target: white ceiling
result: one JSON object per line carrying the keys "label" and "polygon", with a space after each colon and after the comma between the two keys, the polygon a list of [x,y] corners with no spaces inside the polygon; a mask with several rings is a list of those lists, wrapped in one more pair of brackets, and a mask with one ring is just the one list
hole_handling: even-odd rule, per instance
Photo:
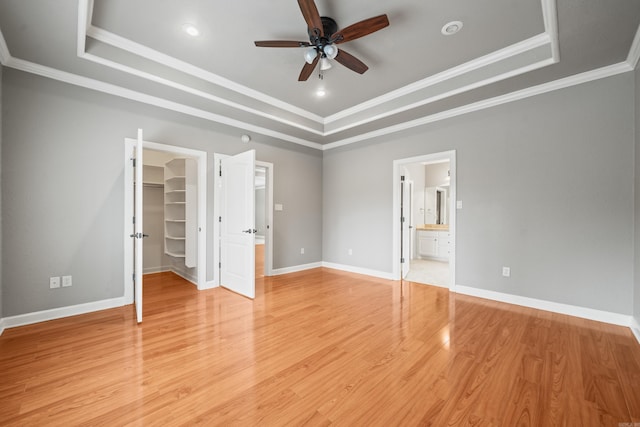
{"label": "white ceiling", "polygon": [[[330,148],[573,84],[631,70],[636,65],[640,51],[636,35],[640,21],[640,2],[636,0],[467,0],[444,1],[402,0],[387,2],[379,0],[315,0],[321,15],[333,17],[341,28],[367,18],[386,13],[391,24],[385,29],[339,46],[369,65],[369,70],[361,76],[336,63],[320,80],[316,71],[306,82],[296,81],[304,62],[302,48],[256,48],[254,40],[308,40],[306,25],[296,0],[283,0],[242,2],[183,0],[0,0],[0,59],[4,65],[181,112],[225,125],[244,133],[274,138],[320,149]],[[455,19],[465,23],[458,35],[442,36],[441,26]],[[194,23],[202,33],[193,39],[182,31],[183,23]],[[315,94],[319,87],[327,92],[322,99]]]}

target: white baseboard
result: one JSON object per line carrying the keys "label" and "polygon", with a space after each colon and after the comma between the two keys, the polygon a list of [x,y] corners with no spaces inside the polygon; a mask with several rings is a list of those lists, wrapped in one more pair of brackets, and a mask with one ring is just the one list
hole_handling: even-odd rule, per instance
{"label": "white baseboard", "polygon": [[169,266],[163,266],[159,267],[143,268],[143,275],[148,274],[152,274],[165,272],[172,271],[171,267]]}
{"label": "white baseboard", "polygon": [[186,273],[186,272],[173,268],[174,269],[168,270],[188,281],[194,285],[197,286],[197,277],[194,276]]}
{"label": "white baseboard", "polygon": [[632,317],[631,322],[630,328],[632,332],[639,344],[640,344],[640,324],[638,320],[634,317]]}
{"label": "white baseboard", "polygon": [[272,276],[274,276],[292,273],[308,270],[310,269],[322,267],[324,263],[318,262],[312,263],[283,268],[277,269],[272,269]]}
{"label": "white baseboard", "polygon": [[5,327],[4,319],[2,318],[0,318],[0,337],[4,331]]}
{"label": "white baseboard", "polygon": [[322,262],[322,266],[328,268],[359,274],[390,280],[394,280],[392,273],[379,271],[347,265],[338,264],[334,263],[326,262]]}
{"label": "white baseboard", "polygon": [[37,323],[45,321],[58,319],[103,310],[120,307],[126,305],[123,297],[87,303],[64,307],[46,310],[14,316],[6,317],[1,320],[3,327],[0,327],[0,330]]}
{"label": "white baseboard", "polygon": [[622,326],[631,327],[632,316],[582,307],[515,295],[475,288],[464,286],[456,285],[453,291],[458,293],[506,303],[558,313]]}
{"label": "white baseboard", "polygon": [[210,280],[212,281],[207,281],[204,288],[200,289],[201,290],[211,289],[214,288],[218,287],[218,285],[215,280]]}

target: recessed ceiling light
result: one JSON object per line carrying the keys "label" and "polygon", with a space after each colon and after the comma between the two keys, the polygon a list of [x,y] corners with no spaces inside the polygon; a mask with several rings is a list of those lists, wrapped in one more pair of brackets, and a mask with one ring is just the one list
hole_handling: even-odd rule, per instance
{"label": "recessed ceiling light", "polygon": [[446,24],[442,27],[441,31],[443,35],[452,35],[458,32],[462,29],[463,25],[464,24],[460,21],[453,21]]}
{"label": "recessed ceiling light", "polygon": [[319,89],[316,91],[316,95],[319,97],[324,97],[326,95],[326,91],[323,89]]}
{"label": "recessed ceiling light", "polygon": [[199,35],[200,33],[198,29],[195,25],[189,23],[185,23],[182,27],[183,31],[187,33],[189,35],[195,37]]}

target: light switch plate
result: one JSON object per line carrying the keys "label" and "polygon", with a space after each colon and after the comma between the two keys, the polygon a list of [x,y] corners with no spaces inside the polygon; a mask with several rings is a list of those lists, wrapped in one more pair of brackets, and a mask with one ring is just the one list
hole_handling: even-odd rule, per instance
{"label": "light switch plate", "polygon": [[72,286],[72,276],[68,275],[70,276],[63,276],[62,279],[62,287],[68,287]]}
{"label": "light switch plate", "polygon": [[275,204],[274,207],[275,211],[283,211],[283,205],[281,204]]}
{"label": "light switch plate", "polygon": [[460,200],[459,199],[456,203],[457,210],[458,209],[462,209],[462,201]]}
{"label": "light switch plate", "polygon": [[50,277],[50,287],[51,289],[60,287],[60,277]]}

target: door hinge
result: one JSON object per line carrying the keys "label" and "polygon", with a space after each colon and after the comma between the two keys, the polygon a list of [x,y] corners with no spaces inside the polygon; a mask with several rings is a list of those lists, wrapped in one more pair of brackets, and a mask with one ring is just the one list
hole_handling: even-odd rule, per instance
{"label": "door hinge", "polygon": [[400,177],[401,181],[404,182],[405,180],[405,176],[404,175]]}
{"label": "door hinge", "polygon": [[222,177],[222,170],[220,167],[219,172],[219,176]]}
{"label": "door hinge", "polygon": [[219,216],[219,217],[219,221],[221,224],[222,220],[221,216]]}
{"label": "door hinge", "polygon": [[405,259],[403,258],[401,258],[400,262],[403,263],[405,263]]}
{"label": "door hinge", "polygon": [[133,167],[135,168],[136,166],[136,158],[131,158]]}
{"label": "door hinge", "polygon": [[404,223],[405,221],[405,217],[401,217],[401,222]]}
{"label": "door hinge", "polygon": [[135,273],[136,272],[132,273],[132,279],[135,283]]}
{"label": "door hinge", "polygon": [[135,216],[133,216],[132,219],[132,223],[135,224]]}
{"label": "door hinge", "polygon": [[220,269],[222,265],[220,261],[219,263],[219,267]]}

